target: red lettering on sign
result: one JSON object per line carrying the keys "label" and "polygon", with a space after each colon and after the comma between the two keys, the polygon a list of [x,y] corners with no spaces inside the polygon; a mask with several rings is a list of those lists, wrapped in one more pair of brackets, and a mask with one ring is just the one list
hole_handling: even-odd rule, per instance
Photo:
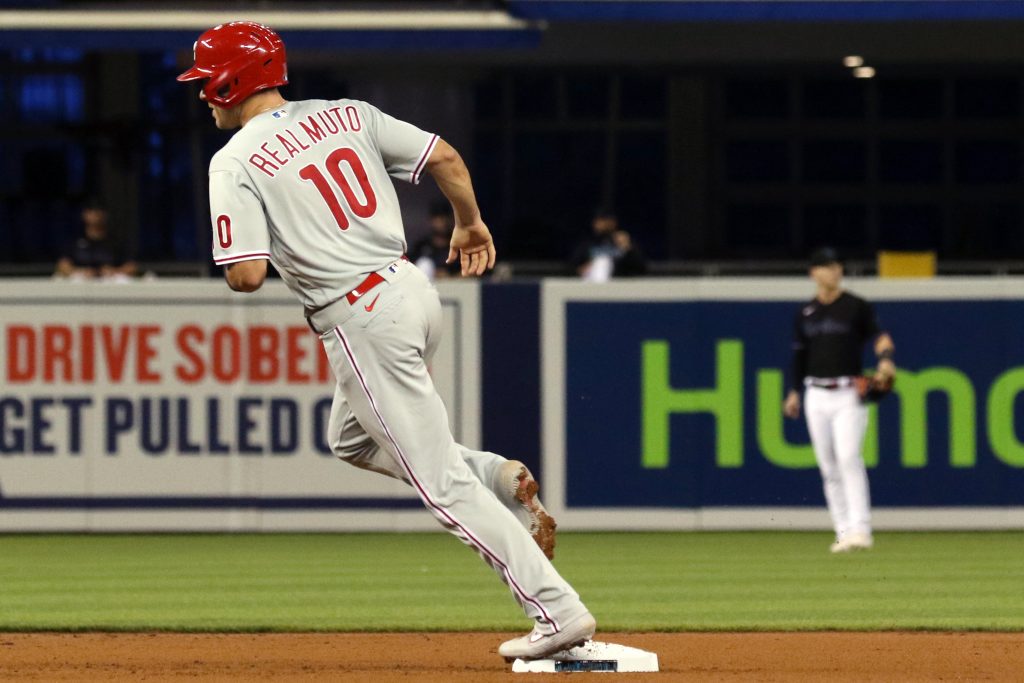
{"label": "red lettering on sign", "polygon": [[43,379],[48,382],[53,382],[60,371],[60,378],[65,382],[70,382],[72,378],[72,362],[71,357],[72,335],[70,328],[66,326],[44,326],[42,333],[43,347],[42,351],[43,361]]}
{"label": "red lettering on sign", "polygon": [[7,328],[7,378],[9,382],[16,383],[32,381],[36,373],[36,356],[35,352],[36,342],[35,330],[28,326],[20,326],[12,325]]}
{"label": "red lettering on sign", "polygon": [[108,368],[109,379],[114,382],[121,382],[123,377],[130,337],[130,328],[126,326],[117,327],[117,337],[114,336],[114,329],[109,326],[102,326],[100,330],[101,344],[104,359]]}
{"label": "red lettering on sign", "polygon": [[271,382],[277,378],[279,371],[279,338],[277,330],[271,327],[251,327],[248,332],[249,356],[249,379],[253,382]]}
{"label": "red lettering on sign", "polygon": [[153,383],[161,381],[161,374],[152,368],[151,361],[159,355],[153,344],[153,338],[160,335],[162,329],[158,326],[140,326],[137,333],[136,360],[136,380],[141,383]]}
{"label": "red lettering on sign", "polygon": [[181,328],[176,335],[176,343],[183,357],[189,364],[179,363],[175,368],[175,375],[179,381],[190,383],[194,383],[200,380],[206,372],[205,364],[201,355],[193,346],[194,343],[202,343],[205,339],[205,332],[198,325],[188,325]]}
{"label": "red lettering on sign", "polygon": [[214,330],[212,336],[211,359],[212,371],[214,378],[221,382],[235,382],[241,374],[241,335],[236,329],[226,326],[220,326]]}
{"label": "red lettering on sign", "polygon": [[291,383],[309,383],[310,375],[299,367],[308,355],[308,346],[303,342],[308,342],[311,332],[305,327],[294,326],[286,329],[286,380]]}
{"label": "red lettering on sign", "polygon": [[91,326],[83,326],[80,331],[80,343],[81,353],[80,357],[81,369],[81,381],[92,383],[95,378],[95,353],[94,328]]}

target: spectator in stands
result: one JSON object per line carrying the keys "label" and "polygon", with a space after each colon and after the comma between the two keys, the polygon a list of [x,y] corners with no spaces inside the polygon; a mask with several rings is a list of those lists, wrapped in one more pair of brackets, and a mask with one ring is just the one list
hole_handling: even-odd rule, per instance
{"label": "spectator in stands", "polygon": [[450,204],[446,202],[437,202],[430,206],[429,225],[430,231],[427,236],[415,244],[409,255],[411,260],[432,280],[443,279],[459,275],[461,267],[457,259],[451,264],[446,263],[449,254],[451,237],[454,229],[454,219]]}
{"label": "spectator in stands", "polygon": [[91,201],[84,206],[81,213],[84,234],[66,245],[56,266],[56,276],[80,280],[91,279],[126,280],[136,274],[136,264],[128,258],[124,245],[110,235],[108,227],[108,213],[102,205],[95,201]]}
{"label": "spectator in stands", "polygon": [[586,281],[599,282],[606,281],[613,277],[626,277],[642,275],[647,272],[646,258],[640,250],[633,242],[629,233],[619,228],[618,218],[614,212],[605,208],[600,208],[595,213],[592,223],[592,234],[577,246],[571,258],[571,264],[576,274]]}

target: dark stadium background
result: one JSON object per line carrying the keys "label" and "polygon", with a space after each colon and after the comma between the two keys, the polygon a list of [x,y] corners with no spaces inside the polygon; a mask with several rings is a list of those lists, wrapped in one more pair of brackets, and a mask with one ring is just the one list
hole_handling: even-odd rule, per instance
{"label": "dark stadium background", "polygon": [[[462,150],[474,172],[482,206],[502,255],[519,274],[558,274],[597,205],[611,205],[653,261],[654,273],[796,272],[809,249],[828,242],[849,255],[855,270],[870,272],[878,249],[936,250],[942,273],[1023,271],[1024,97],[1021,2],[771,3],[630,3],[470,2],[366,2],[357,8],[500,9],[540,20],[516,35],[494,38],[485,31],[457,42],[439,33],[404,42],[401,35],[281,31],[290,47],[291,82],[286,97],[363,98],[439,132]],[[49,274],[59,246],[77,233],[80,202],[97,197],[111,209],[113,228],[127,240],[145,269],[161,274],[210,274],[204,162],[224,142],[192,88],[173,81],[189,58],[193,32],[64,32],[0,30],[0,273]],[[182,3],[173,8],[236,8],[240,19],[253,9],[337,7],[337,3]],[[422,235],[431,192],[402,194],[410,236]],[[96,3],[17,0],[0,8],[90,8]],[[856,80],[841,61],[860,54],[878,75]],[[170,7],[156,3],[111,2],[102,7]]]}

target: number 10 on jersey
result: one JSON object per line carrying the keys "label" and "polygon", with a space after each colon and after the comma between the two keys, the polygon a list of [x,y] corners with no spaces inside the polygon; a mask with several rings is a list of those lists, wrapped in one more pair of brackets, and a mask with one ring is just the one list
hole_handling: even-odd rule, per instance
{"label": "number 10 on jersey", "polygon": [[[377,206],[376,196],[368,180],[365,168],[355,151],[350,148],[338,148],[326,158],[324,165],[328,174],[340,190],[348,210],[355,216],[361,218],[368,218],[375,213]],[[300,178],[313,184],[327,204],[339,227],[343,231],[347,229],[350,223],[346,210],[342,206],[336,193],[322,171],[314,164],[309,164],[298,171]],[[365,200],[360,201],[342,170],[342,162],[347,163],[358,184]]]}

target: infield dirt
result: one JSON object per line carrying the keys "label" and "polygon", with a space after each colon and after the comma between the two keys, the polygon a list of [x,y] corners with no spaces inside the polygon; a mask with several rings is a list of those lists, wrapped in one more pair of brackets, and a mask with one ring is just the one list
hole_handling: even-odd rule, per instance
{"label": "infield dirt", "polygon": [[[510,666],[495,653],[498,643],[514,634],[479,633],[185,634],[157,633],[6,633],[0,634],[0,681],[387,681],[394,680],[487,682],[511,679]],[[618,674],[612,679],[618,681],[904,681],[964,680],[1015,681],[1024,677],[1024,633],[829,632],[825,633],[600,633],[600,638],[658,652],[662,670],[659,674]],[[515,680],[530,680],[538,674],[520,674]]]}

